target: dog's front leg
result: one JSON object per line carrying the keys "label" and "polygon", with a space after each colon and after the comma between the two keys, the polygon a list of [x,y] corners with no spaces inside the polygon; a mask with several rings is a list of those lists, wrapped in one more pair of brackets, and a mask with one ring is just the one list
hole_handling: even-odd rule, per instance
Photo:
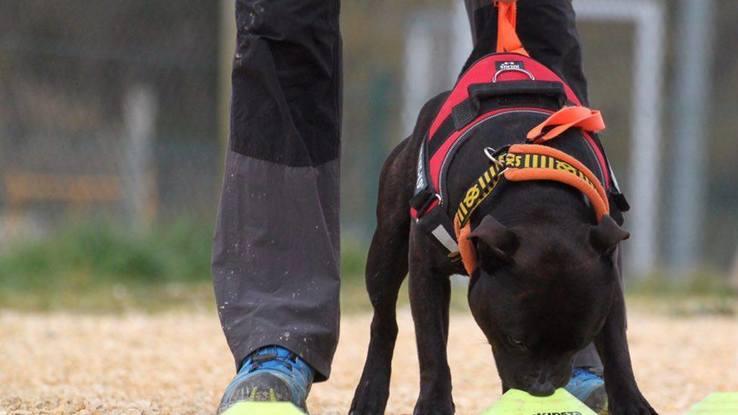
{"label": "dog's front leg", "polygon": [[618,288],[606,322],[602,330],[596,339],[596,346],[603,361],[605,382],[608,397],[609,415],[657,415],[654,410],[640,392],[634,377],[626,335],[626,320],[625,307],[622,289]]}
{"label": "dog's front leg", "polygon": [[450,285],[449,277],[437,271],[433,265],[431,252],[436,252],[423,235],[417,235],[411,244],[410,261],[409,291],[412,312],[415,328],[420,370],[420,393],[413,415],[447,415],[455,412],[451,391],[451,377],[447,359],[447,346],[449,319]]}

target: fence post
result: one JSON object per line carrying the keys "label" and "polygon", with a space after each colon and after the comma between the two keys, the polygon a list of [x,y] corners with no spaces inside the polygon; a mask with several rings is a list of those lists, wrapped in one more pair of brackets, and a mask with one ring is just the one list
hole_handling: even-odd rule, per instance
{"label": "fence post", "polygon": [[738,292],[738,243],[735,248],[735,255],[733,258],[733,269],[731,270],[730,277],[730,283],[735,291]]}
{"label": "fence post", "polygon": [[130,222],[136,229],[141,230],[151,225],[156,213],[158,202],[156,190],[156,176],[154,167],[153,146],[154,135],[157,112],[157,104],[155,95],[150,87],[142,85],[134,85],[128,90],[123,107],[124,111],[124,122],[126,139],[125,152],[125,171],[123,175],[123,186],[124,202]]}
{"label": "fence post", "polygon": [[631,22],[635,24],[633,68],[634,89],[632,98],[631,161],[630,175],[626,192],[634,205],[629,217],[629,226],[634,232],[628,244],[626,267],[634,277],[641,278],[656,270],[658,253],[658,208],[661,185],[661,159],[660,155],[662,135],[661,120],[665,66],[666,7],[661,0],[632,0],[615,2],[608,0],[575,0],[574,5],[579,19],[616,22]]}
{"label": "fence post", "polygon": [[677,28],[680,34],[678,41],[678,63],[676,67],[676,96],[674,100],[673,135],[674,156],[673,161],[673,190],[670,201],[671,211],[670,223],[668,227],[668,259],[672,274],[678,278],[684,278],[698,267],[701,260],[702,230],[706,193],[706,185],[704,152],[708,148],[709,126],[708,120],[711,72],[713,57],[713,42],[714,4],[712,0],[683,0],[679,3]]}

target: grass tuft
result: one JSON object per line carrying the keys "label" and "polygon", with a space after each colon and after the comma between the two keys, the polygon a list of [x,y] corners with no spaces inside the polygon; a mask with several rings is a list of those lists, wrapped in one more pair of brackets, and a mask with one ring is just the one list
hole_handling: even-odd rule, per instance
{"label": "grass tuft", "polygon": [[[0,307],[43,309],[57,308],[116,309],[133,304],[159,303],[148,295],[147,291],[157,292],[164,301],[172,296],[167,294],[174,285],[205,285],[210,279],[209,263],[210,258],[211,230],[192,221],[182,220],[170,225],[162,226],[140,234],[135,234],[122,227],[104,223],[84,223],[70,225],[43,239],[18,242],[4,249],[0,255]],[[199,297],[203,290],[196,289]]]}
{"label": "grass tuft", "polygon": [[[210,278],[211,229],[192,220],[180,220],[172,224],[162,225],[141,233],[134,233],[124,227],[102,222],[71,224],[42,239],[14,242],[0,250],[0,307],[33,310],[117,311],[136,308],[147,310],[167,309],[179,306],[213,307],[213,292]],[[368,303],[363,286],[363,277],[366,249],[361,243],[345,243],[342,258],[342,281],[346,292],[350,292],[347,308],[367,309]]]}

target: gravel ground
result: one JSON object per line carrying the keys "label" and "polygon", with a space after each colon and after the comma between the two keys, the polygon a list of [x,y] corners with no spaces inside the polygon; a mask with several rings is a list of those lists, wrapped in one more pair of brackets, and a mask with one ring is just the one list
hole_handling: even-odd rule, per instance
{"label": "gravel ground", "polygon": [[[201,312],[145,315],[101,316],[62,314],[32,314],[0,311],[0,415],[11,414],[211,414],[221,392],[232,376],[233,366],[215,315]],[[714,316],[675,317],[638,311],[630,316],[630,342],[636,373],[642,390],[662,415],[681,414],[712,391],[738,391],[738,319]],[[455,400],[458,414],[478,414],[499,396],[500,387],[489,350],[480,331],[467,313],[452,314],[450,338],[450,362],[454,377]],[[315,386],[309,405],[313,415],[346,414],[363,363],[370,317],[367,313],[344,316],[341,337],[331,381]],[[409,310],[400,311],[400,328],[388,414],[411,414],[418,389],[417,360]]]}

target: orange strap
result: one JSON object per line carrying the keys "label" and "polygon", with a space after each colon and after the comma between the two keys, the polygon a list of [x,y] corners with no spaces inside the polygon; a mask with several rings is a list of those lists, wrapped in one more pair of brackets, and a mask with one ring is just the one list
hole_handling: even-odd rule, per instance
{"label": "orange strap", "polygon": [[541,143],[550,140],[559,136],[571,128],[577,127],[589,132],[598,132],[605,129],[605,124],[600,111],[580,106],[569,106],[563,108],[550,116],[550,117],[529,131],[527,138],[530,142]]}
{"label": "orange strap", "polygon": [[509,3],[499,1],[495,1],[498,11],[498,20],[497,53],[511,52],[529,56],[516,32],[517,12],[517,8],[516,1]]}
{"label": "orange strap", "polygon": [[[604,188],[592,171],[575,158],[559,150],[546,146],[534,144],[517,144],[510,147],[509,153],[552,157],[565,163],[546,164],[546,167],[521,167],[508,166],[502,174],[509,180],[514,182],[543,180],[559,182],[573,187],[582,192],[591,203],[598,222],[610,212],[608,199]],[[470,221],[462,226],[458,215],[455,215],[454,228],[462,262],[467,274],[471,276],[477,266],[477,255],[474,243],[468,238],[471,231]]]}
{"label": "orange strap", "polygon": [[475,247],[469,236],[471,232],[471,224],[468,223],[462,227],[457,219],[454,222],[454,229],[457,236],[457,241],[460,256],[464,267],[468,276],[472,276],[473,273],[477,266],[477,256]]}
{"label": "orange strap", "polygon": [[598,221],[610,212],[607,193],[597,177],[593,172],[577,159],[555,148],[536,144],[517,144],[510,147],[509,153],[522,154],[535,154],[553,157],[567,163],[584,174],[587,180],[581,179],[570,171],[564,170],[558,171],[546,168],[529,168],[525,169],[509,168],[504,172],[505,177],[511,181],[548,180],[558,181],[578,189],[588,197],[595,211]]}

